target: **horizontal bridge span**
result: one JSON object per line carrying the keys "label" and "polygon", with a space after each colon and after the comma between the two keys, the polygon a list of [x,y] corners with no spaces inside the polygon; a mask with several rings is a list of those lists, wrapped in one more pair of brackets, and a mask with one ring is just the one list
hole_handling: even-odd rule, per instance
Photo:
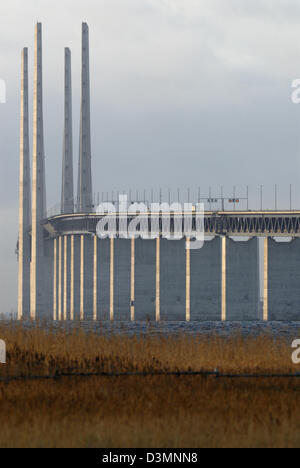
{"label": "horizontal bridge span", "polygon": [[[231,212],[205,212],[204,219],[204,231],[206,235],[246,236],[249,237],[300,237],[300,211],[284,211],[280,212],[276,211],[235,211]],[[44,226],[49,236],[53,237],[59,234],[75,233],[95,233],[98,222],[103,218],[104,214],[81,214],[77,214],[56,216],[49,218],[44,221]],[[179,214],[173,213],[161,213],[159,216],[159,226],[161,230],[164,216],[170,216],[170,221],[171,233],[174,228],[174,221]],[[149,232],[151,229],[151,224],[150,213],[143,213],[138,216],[148,216]],[[192,213],[192,224],[194,231],[196,228],[196,214]],[[128,224],[137,215],[128,214]],[[118,213],[116,213],[117,221],[116,225],[118,230]],[[178,230],[178,222],[176,222],[176,227]]]}

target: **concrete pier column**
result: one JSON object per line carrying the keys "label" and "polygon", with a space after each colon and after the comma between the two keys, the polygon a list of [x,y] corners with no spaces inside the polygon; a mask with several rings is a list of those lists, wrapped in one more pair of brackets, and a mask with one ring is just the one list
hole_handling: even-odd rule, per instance
{"label": "concrete pier column", "polygon": [[81,235],[80,238],[80,320],[83,321],[84,319],[84,300],[85,296],[84,281],[84,273],[85,275],[84,266],[84,235]]}
{"label": "concrete pier column", "polygon": [[130,317],[131,321],[135,321],[135,239],[131,239],[131,271],[130,278],[131,276],[130,291]]}
{"label": "concrete pier column", "polygon": [[47,238],[44,242],[44,263],[45,283],[46,287],[45,288],[44,316],[51,319],[53,317],[54,303],[54,238]]}
{"label": "concrete pier column", "polygon": [[30,244],[31,241],[29,231],[31,220],[31,197],[30,174],[29,147],[29,124],[28,101],[28,49],[24,48],[22,52],[21,63],[22,72],[21,73],[21,106],[20,129],[20,152],[19,187],[19,227],[18,250],[18,318],[19,320],[30,315],[30,259],[31,261]]}
{"label": "concrete pier column", "polygon": [[227,238],[226,243],[226,311],[227,309],[226,319],[230,321],[253,321],[259,319],[260,283],[259,285],[259,243],[257,238],[253,238],[243,241]]}
{"label": "concrete pier column", "polygon": [[98,296],[97,300],[98,304],[99,318],[102,321],[110,321],[110,239],[106,238],[107,239],[98,239],[98,248],[97,246],[98,253],[97,257],[98,259],[98,263],[97,267],[98,271],[97,284],[98,292]]}
{"label": "concrete pier column", "polygon": [[186,239],[176,240],[161,239],[160,244],[160,319],[164,321],[186,321]]}
{"label": "concrete pier column", "polygon": [[63,320],[66,321],[67,319],[67,277],[68,279],[67,273],[68,273],[67,269],[68,267],[67,262],[68,258],[67,245],[67,236],[64,236],[63,241]]}
{"label": "concrete pier column", "polygon": [[159,257],[157,257],[157,240],[144,240],[139,238],[134,241],[135,264],[134,265],[134,315],[136,321],[147,321],[145,320],[155,321],[157,317],[156,312],[159,312],[159,281],[157,285],[157,280],[159,280]]}
{"label": "concrete pier column", "polygon": [[190,252],[190,293],[191,321],[220,321],[221,316],[222,280],[222,242],[220,237],[216,237],[210,240],[207,239],[201,249],[192,249]]}
{"label": "concrete pier column", "polygon": [[160,306],[160,255],[161,251],[160,250],[161,240],[159,236],[156,240],[156,321],[159,322],[161,317]]}
{"label": "concrete pier column", "polygon": [[114,321],[114,249],[115,239],[111,237],[110,242],[110,321]]}
{"label": "concrete pier column", "polygon": [[118,321],[130,321],[131,315],[130,316],[131,284],[131,240],[127,239],[117,238],[114,242],[114,319]]}
{"label": "concrete pier column", "polygon": [[83,282],[84,286],[84,320],[93,320],[94,313],[93,308],[94,281],[94,236],[87,234],[84,237],[84,257],[83,262],[84,278]]}
{"label": "concrete pier column", "polygon": [[73,236],[71,242],[71,248],[68,255],[71,259],[70,273],[71,279],[67,283],[70,287],[70,306],[71,312],[70,314],[72,318],[79,318],[81,321],[86,320],[92,320],[94,317],[94,236],[87,234]]}
{"label": "concrete pier column", "polygon": [[268,287],[269,289],[268,282],[268,258],[269,238],[265,237],[263,243],[263,295],[263,319],[264,321],[268,321]]}
{"label": "concrete pier column", "polygon": [[288,242],[282,242],[271,239],[268,240],[268,319],[272,321],[299,321],[300,317],[300,238],[293,239]]}
{"label": "concrete pier column", "polygon": [[58,268],[57,270],[58,263],[57,260],[57,238],[55,238],[53,244],[54,248],[53,261],[54,261],[53,272],[54,277],[53,280],[53,320],[56,321],[58,316],[57,311],[57,284],[58,286],[57,277]]}
{"label": "concrete pier column", "polygon": [[94,252],[93,269],[94,267],[93,276],[93,320],[95,321],[97,320],[98,310],[98,257],[98,239],[96,235],[94,237]]}
{"label": "concrete pier column", "polygon": [[62,319],[62,315],[63,289],[62,285],[63,287],[62,280],[63,282],[62,271],[62,266],[63,268],[62,259],[63,255],[62,248],[62,238],[63,237],[59,236],[58,241],[58,320],[61,321]]}
{"label": "concrete pier column", "polygon": [[70,240],[71,244],[70,253],[70,320],[73,321],[74,319],[74,309],[75,311],[74,304],[75,299],[74,290],[74,235],[72,235]]}
{"label": "concrete pier column", "polygon": [[189,322],[191,318],[191,303],[190,305],[191,297],[191,264],[190,260],[191,260],[190,242],[190,238],[187,238],[186,241],[186,321]]}
{"label": "concrete pier column", "polygon": [[44,314],[44,292],[45,288],[44,279],[44,230],[41,222],[46,216],[45,166],[44,157],[43,107],[42,70],[42,27],[40,23],[37,23],[35,31],[35,54],[34,77],[33,128],[33,153],[32,176],[32,226],[31,249],[31,317],[34,320],[37,316],[42,317]]}
{"label": "concrete pier column", "polygon": [[63,317],[65,321],[67,320],[70,315],[70,260],[70,254],[71,250],[70,245],[70,240],[68,236],[64,236],[64,265],[63,269],[64,279],[64,284],[63,289],[64,293],[63,310]]}
{"label": "concrete pier column", "polygon": [[73,319],[80,320],[80,314],[81,292],[81,235],[74,235],[74,249],[72,274],[73,276],[73,295],[72,293],[74,304],[74,309],[73,313],[74,315]]}
{"label": "concrete pier column", "polygon": [[222,291],[221,312],[221,319],[222,321],[226,321],[227,315],[227,239],[226,237],[222,237]]}

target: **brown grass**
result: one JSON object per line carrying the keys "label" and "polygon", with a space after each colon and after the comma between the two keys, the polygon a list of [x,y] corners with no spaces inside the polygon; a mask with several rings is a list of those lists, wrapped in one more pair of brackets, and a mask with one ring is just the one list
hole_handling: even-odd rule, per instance
{"label": "brown grass", "polygon": [[[296,379],[222,379],[199,377],[148,376],[144,377],[119,377],[63,378],[47,381],[20,381],[0,384],[0,447],[217,447],[258,447],[300,446],[300,381]],[[0,365],[0,376],[15,375],[45,375],[63,372],[104,372],[196,370],[213,370],[217,367],[221,372],[250,373],[298,372],[300,368],[292,364],[290,342],[283,339],[274,340],[271,336],[245,339],[238,335],[228,339],[214,336],[210,338],[183,336],[178,338],[145,336],[141,338],[114,336],[110,338],[95,333],[56,331],[47,331],[36,328],[26,330],[21,326],[0,325],[0,338],[7,342],[7,365]]]}

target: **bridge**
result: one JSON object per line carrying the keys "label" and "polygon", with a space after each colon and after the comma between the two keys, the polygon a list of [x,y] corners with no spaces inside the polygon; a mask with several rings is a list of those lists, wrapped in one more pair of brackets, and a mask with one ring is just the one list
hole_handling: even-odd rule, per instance
{"label": "bridge", "polygon": [[[202,248],[191,249],[191,236],[178,221],[176,212],[158,213],[157,235],[150,240],[139,238],[123,239],[116,224],[116,234],[108,238],[98,238],[96,227],[106,213],[96,210],[92,193],[89,56],[89,30],[87,24],[82,24],[82,66],[80,134],[77,199],[74,195],[72,117],[71,50],[65,48],[64,101],[64,128],[61,202],[57,210],[47,214],[43,116],[42,69],[42,25],[38,23],[35,30],[34,113],[32,176],[31,181],[29,153],[28,70],[28,52],[26,48],[22,50],[22,60],[19,233],[18,239],[19,291],[18,317],[35,319],[45,317],[55,320],[188,320],[300,320],[300,210],[275,211],[209,210],[204,213],[204,231],[206,239]],[[182,239],[171,240],[164,238],[164,216],[170,216],[170,230],[182,233]],[[190,233],[196,229],[197,214],[192,205],[190,216]],[[235,209],[238,202],[235,192],[229,202]],[[149,232],[152,226],[147,212],[139,214],[141,219],[147,216]],[[207,204],[211,207],[216,204],[210,191]],[[131,223],[136,215],[128,213],[127,223]],[[275,207],[278,194],[275,189]],[[226,205],[222,194],[222,207]],[[292,199],[290,190],[290,207]]]}

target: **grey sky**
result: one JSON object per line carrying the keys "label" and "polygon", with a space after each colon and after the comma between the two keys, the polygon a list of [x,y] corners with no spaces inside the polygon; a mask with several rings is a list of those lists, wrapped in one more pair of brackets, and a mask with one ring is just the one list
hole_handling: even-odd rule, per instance
{"label": "grey sky", "polygon": [[241,186],[250,185],[253,200],[257,197],[259,184],[266,185],[266,205],[272,207],[272,186],[279,183],[279,201],[287,207],[289,183],[294,185],[294,200],[299,202],[300,106],[293,105],[290,100],[292,79],[300,78],[300,3],[296,0],[255,0],[244,2],[237,0],[34,0],[12,0],[0,3],[1,27],[0,32],[1,54],[0,78],[7,82],[7,104],[0,106],[1,142],[1,168],[0,201],[1,223],[0,314],[17,307],[17,266],[14,250],[17,238],[20,69],[20,54],[22,47],[29,46],[31,70],[31,97],[32,93],[33,43],[35,21],[43,22],[45,138],[48,206],[56,205],[60,198],[63,104],[63,50],[66,45],[72,49],[75,169],[77,165],[79,114],[80,44],[81,22],[86,20],[90,26],[93,173],[95,191],[171,187],[202,187],[204,192],[210,184],[217,189],[222,184],[230,190],[233,184]]}

